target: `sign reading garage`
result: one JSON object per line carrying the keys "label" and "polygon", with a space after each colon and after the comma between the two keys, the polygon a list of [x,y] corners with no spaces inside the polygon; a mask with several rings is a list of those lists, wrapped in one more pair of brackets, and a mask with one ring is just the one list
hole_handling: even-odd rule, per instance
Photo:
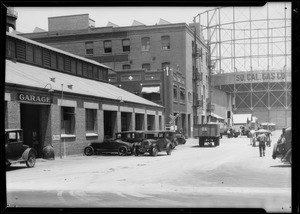
{"label": "sign reading garage", "polygon": [[44,96],[33,94],[18,93],[18,98],[17,98],[19,101],[28,102],[44,104],[50,104],[51,102],[51,100],[49,96]]}

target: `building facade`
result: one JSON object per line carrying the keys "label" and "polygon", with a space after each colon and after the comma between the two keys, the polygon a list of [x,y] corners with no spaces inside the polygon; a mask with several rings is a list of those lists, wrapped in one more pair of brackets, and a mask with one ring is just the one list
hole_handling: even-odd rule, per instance
{"label": "building facade", "polygon": [[36,149],[39,157],[43,157],[43,149],[48,146],[52,146],[56,157],[77,154],[82,154],[84,147],[92,140],[98,140],[102,141],[105,137],[110,138],[114,137],[116,132],[131,130],[160,130],[164,125],[164,107],[108,83],[108,73],[109,67],[95,61],[84,58],[7,32],[6,41],[5,100],[4,104],[5,120],[5,129],[18,128],[23,129],[23,138],[25,144]]}
{"label": "building facade", "polygon": [[[114,72],[109,72],[109,77],[110,83],[124,89],[157,103],[165,107],[165,124],[169,124],[174,116],[179,116],[175,121],[177,128],[182,130],[187,136],[192,136],[193,124],[198,123],[207,123],[213,115],[212,111],[210,87],[210,78],[208,66],[209,60],[209,52],[201,35],[200,28],[195,24],[188,25],[184,23],[172,24],[164,23],[151,26],[142,25],[141,23],[126,27],[111,26],[95,28],[88,25],[90,18],[85,14],[72,16],[56,17],[49,17],[49,32],[22,34],[23,36],[34,40],[96,61],[110,67]],[[64,30],[61,26],[65,26],[68,25],[68,30]]]}
{"label": "building facade", "polygon": [[282,129],[280,128],[291,126],[292,115],[291,82],[291,72],[284,69],[280,70],[258,71],[241,72],[222,74],[215,74],[213,77],[214,81],[213,82],[214,87],[231,94],[234,98],[233,105],[233,112],[237,114],[249,114],[249,113],[258,118],[261,123],[267,122],[276,124],[276,129]]}

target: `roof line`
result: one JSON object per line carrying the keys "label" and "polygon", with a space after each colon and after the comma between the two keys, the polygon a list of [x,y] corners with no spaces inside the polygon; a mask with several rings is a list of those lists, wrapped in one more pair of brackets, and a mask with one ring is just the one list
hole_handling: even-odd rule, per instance
{"label": "roof line", "polygon": [[53,51],[66,55],[79,59],[83,61],[85,61],[94,64],[98,66],[104,67],[108,69],[113,69],[107,66],[97,62],[97,61],[92,60],[82,57],[73,54],[56,48],[43,44],[27,38],[6,32],[6,35],[16,38],[29,43],[34,44],[41,47],[46,48]]}

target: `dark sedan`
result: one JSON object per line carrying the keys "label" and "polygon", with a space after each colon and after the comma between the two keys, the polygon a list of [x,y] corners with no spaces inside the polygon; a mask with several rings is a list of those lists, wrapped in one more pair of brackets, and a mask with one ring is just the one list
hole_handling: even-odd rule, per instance
{"label": "dark sedan", "polygon": [[13,163],[21,163],[25,162],[28,168],[34,167],[34,166],[36,162],[36,157],[37,151],[32,148],[31,148],[27,145],[24,144],[23,139],[23,130],[21,129],[5,129],[5,142],[6,166],[8,167]]}
{"label": "dark sedan", "polygon": [[133,147],[131,143],[125,142],[121,140],[117,139],[110,139],[106,140],[102,141],[104,142],[98,141],[92,141],[88,146],[84,148],[84,154],[88,156],[96,154],[107,153],[117,153],[122,156],[131,154],[132,152]]}

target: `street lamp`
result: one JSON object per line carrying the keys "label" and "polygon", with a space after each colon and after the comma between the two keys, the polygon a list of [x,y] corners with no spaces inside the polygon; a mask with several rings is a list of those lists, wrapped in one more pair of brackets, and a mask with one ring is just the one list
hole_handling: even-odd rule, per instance
{"label": "street lamp", "polygon": [[116,100],[121,100],[118,102],[123,103],[124,102],[122,98],[122,96],[120,96],[116,98],[118,99]]}

